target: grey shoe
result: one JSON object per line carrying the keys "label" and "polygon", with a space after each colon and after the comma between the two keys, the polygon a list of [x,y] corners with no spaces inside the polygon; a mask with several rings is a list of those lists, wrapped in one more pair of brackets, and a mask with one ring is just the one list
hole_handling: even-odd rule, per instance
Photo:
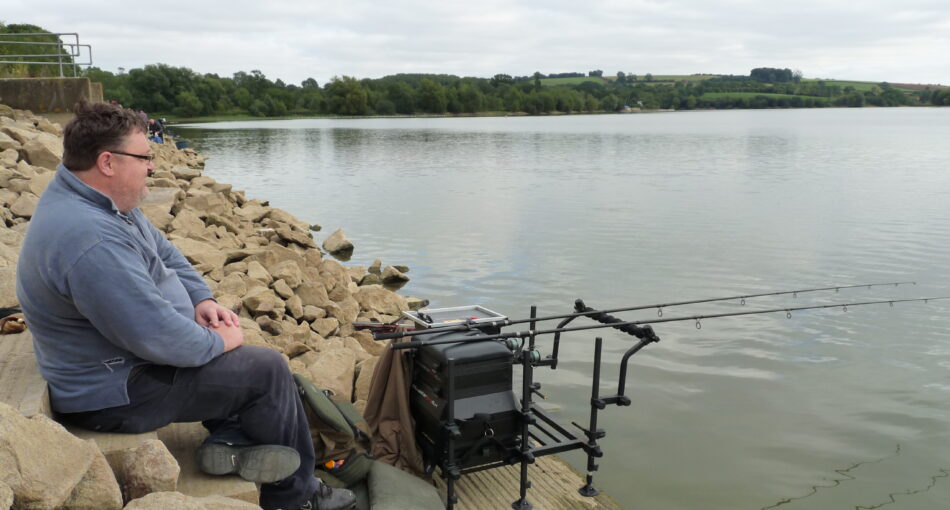
{"label": "grey shoe", "polygon": [[258,483],[274,483],[289,477],[299,468],[300,460],[298,452],[290,447],[275,445],[237,446],[218,443],[205,443],[198,448],[196,457],[199,468],[205,473],[213,475],[224,475],[234,473],[246,480]]}
{"label": "grey shoe", "polygon": [[350,510],[356,508],[356,497],[354,493],[348,489],[332,488],[321,482],[317,489],[308,501],[297,510]]}

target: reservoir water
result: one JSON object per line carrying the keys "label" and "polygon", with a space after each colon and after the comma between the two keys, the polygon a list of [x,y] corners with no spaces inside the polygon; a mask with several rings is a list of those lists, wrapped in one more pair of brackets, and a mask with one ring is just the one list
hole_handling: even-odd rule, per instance
{"label": "reservoir water", "polygon": [[[378,256],[386,264],[408,264],[412,280],[400,293],[428,298],[433,307],[479,304],[514,318],[525,317],[533,303],[542,315],[570,312],[577,297],[600,309],[787,289],[916,280],[917,286],[863,289],[666,308],[663,317],[866,300],[950,295],[950,108],[869,108],[658,113],[654,114],[499,118],[322,119],[194,124],[176,130],[209,158],[205,174],[323,227],[317,242],[341,227],[357,247],[349,264],[368,265]],[[950,507],[950,300],[756,316],[656,325],[661,340],[632,358],[627,388],[632,407],[608,407],[599,420],[608,433],[595,484],[630,509],[929,509]],[[564,337],[559,370],[540,369],[535,374],[562,421],[587,422],[594,331]],[[605,342],[604,393],[615,392],[619,358],[633,338],[601,329]],[[656,309],[621,315],[632,320],[656,317]],[[564,457],[581,470],[586,459],[574,452]],[[541,341],[542,354],[549,354],[550,340]]]}

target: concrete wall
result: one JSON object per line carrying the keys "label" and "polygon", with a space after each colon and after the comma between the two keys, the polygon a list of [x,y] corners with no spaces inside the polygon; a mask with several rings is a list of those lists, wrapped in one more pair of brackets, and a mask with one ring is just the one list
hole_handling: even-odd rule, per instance
{"label": "concrete wall", "polygon": [[75,103],[82,99],[92,102],[103,102],[103,93],[101,84],[93,83],[87,78],[9,78],[0,80],[0,103],[19,109],[30,110],[36,113],[70,113]]}

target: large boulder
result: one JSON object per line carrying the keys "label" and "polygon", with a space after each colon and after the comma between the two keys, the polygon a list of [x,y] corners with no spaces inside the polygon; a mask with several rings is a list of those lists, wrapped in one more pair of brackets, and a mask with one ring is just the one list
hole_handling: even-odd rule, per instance
{"label": "large boulder", "polygon": [[174,245],[179,249],[192,264],[207,264],[214,267],[223,267],[226,260],[225,254],[219,249],[212,244],[188,238],[181,238],[176,235],[171,240]]}
{"label": "large boulder", "polygon": [[327,337],[336,332],[340,324],[339,320],[335,318],[322,318],[312,321],[311,326],[310,326],[313,331],[324,337]]}
{"label": "large boulder", "polygon": [[121,484],[122,494],[127,502],[154,492],[173,491],[177,490],[177,482],[180,471],[180,467],[163,442],[157,439],[152,439],[144,442],[136,448],[131,448],[124,451],[120,460],[122,480]]}
{"label": "large boulder", "polygon": [[12,490],[7,484],[0,480],[0,510],[8,510],[12,507],[14,495]]}
{"label": "large boulder", "polygon": [[202,192],[197,192],[191,191],[181,204],[182,209],[194,211],[200,217],[205,218],[209,214],[226,214],[231,212],[233,205],[222,193]]}
{"label": "large boulder", "polygon": [[43,415],[27,418],[7,404],[0,403],[0,479],[13,490],[18,507],[42,510],[62,507],[93,464],[102,455],[95,445],[79,439],[69,433],[60,425]]}
{"label": "large boulder", "polygon": [[4,151],[8,149],[16,149],[20,147],[20,142],[12,138],[11,136],[4,132],[0,131],[0,151]]}
{"label": "large boulder", "polygon": [[155,492],[134,500],[128,503],[123,510],[208,510],[198,499],[176,492]]}
{"label": "large boulder", "polygon": [[339,229],[331,234],[323,243],[323,248],[333,256],[341,258],[348,258],[352,253],[354,249],[354,245],[346,238],[343,229]]}
{"label": "large boulder", "polygon": [[401,312],[409,309],[408,305],[403,297],[380,286],[374,285],[360,286],[352,295],[359,303],[362,309],[368,311],[374,311],[381,314],[397,316],[401,315]]}
{"label": "large boulder", "polygon": [[100,453],[94,460],[86,474],[73,491],[67,500],[62,506],[62,510],[120,510],[123,505],[123,500],[119,485],[109,464],[104,455]]}
{"label": "large boulder", "polygon": [[[356,359],[356,354],[344,347],[336,347],[334,348],[325,348],[314,356],[314,361],[307,366],[307,377],[318,387],[332,391],[335,399],[351,402]],[[299,359],[309,356],[305,355],[295,359]]]}
{"label": "large boulder", "polygon": [[384,284],[391,285],[402,285],[409,281],[410,278],[393,266],[387,266],[382,270],[381,279]]}
{"label": "large boulder", "polygon": [[29,187],[30,191],[39,197],[56,175],[54,171],[44,172],[37,175],[31,180]]}
{"label": "large boulder", "polygon": [[293,260],[285,260],[270,267],[270,274],[276,279],[282,280],[291,288],[297,288],[304,280],[304,275],[298,263]]}
{"label": "large boulder", "polygon": [[38,203],[38,197],[32,193],[28,192],[24,192],[20,196],[10,207],[11,212],[17,217],[31,218],[34,213]]}
{"label": "large boulder", "polygon": [[321,282],[312,283],[308,282],[299,286],[296,290],[296,294],[301,300],[303,307],[310,306],[322,307],[331,302],[325,287]]}
{"label": "large boulder", "polygon": [[63,151],[63,144],[62,139],[54,135],[47,133],[40,133],[36,136],[22,145],[22,150],[28,163],[32,165],[53,170],[62,159]]}
{"label": "large boulder", "polygon": [[258,200],[253,200],[246,203],[242,206],[233,210],[234,214],[240,218],[253,222],[258,222],[270,212],[270,208],[263,206]]}
{"label": "large boulder", "polygon": [[268,315],[273,317],[284,313],[285,309],[285,303],[276,294],[273,290],[265,287],[257,287],[249,290],[243,299],[243,304],[253,316]]}

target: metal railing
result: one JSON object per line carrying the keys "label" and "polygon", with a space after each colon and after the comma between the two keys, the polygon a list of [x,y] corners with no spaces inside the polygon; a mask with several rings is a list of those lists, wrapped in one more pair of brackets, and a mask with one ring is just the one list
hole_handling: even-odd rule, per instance
{"label": "metal railing", "polygon": [[[79,33],[5,33],[0,35],[0,45],[24,45],[55,46],[54,53],[36,54],[0,54],[0,64],[58,65],[60,77],[65,77],[64,67],[71,67],[73,76],[78,76],[78,66],[92,66],[92,53],[91,46],[87,44],[79,44]],[[54,35],[58,40],[54,42],[35,40],[15,40],[15,38],[28,38],[49,37]],[[72,43],[63,41],[64,36],[72,39]],[[47,60],[8,60],[15,59],[45,59]],[[79,61],[80,57],[85,57],[85,61]],[[72,60],[64,62],[64,57]]]}

